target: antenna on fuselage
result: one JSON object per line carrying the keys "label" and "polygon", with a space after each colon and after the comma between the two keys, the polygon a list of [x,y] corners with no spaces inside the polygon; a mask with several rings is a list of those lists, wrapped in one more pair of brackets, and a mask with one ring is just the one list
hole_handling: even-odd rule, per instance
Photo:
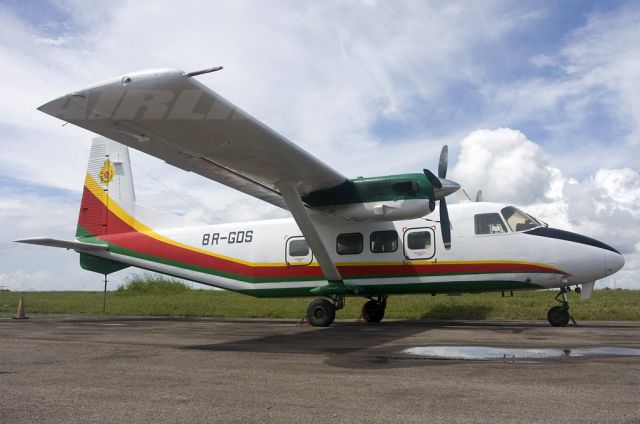
{"label": "antenna on fuselage", "polygon": [[201,70],[190,72],[183,74],[187,77],[192,77],[209,73],[215,72],[223,69],[223,66],[216,66],[218,67],[209,68]]}

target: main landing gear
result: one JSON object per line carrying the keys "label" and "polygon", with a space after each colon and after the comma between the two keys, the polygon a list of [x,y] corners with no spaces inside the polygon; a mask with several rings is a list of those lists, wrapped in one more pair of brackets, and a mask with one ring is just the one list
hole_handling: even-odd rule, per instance
{"label": "main landing gear", "polygon": [[362,308],[362,316],[364,320],[371,323],[375,323],[379,322],[384,318],[387,301],[387,297],[385,294],[384,296],[380,296],[376,299],[371,299],[366,302],[365,303]]}
{"label": "main landing gear", "polygon": [[342,309],[344,306],[344,296],[340,295],[331,295],[331,301],[327,299],[317,299],[313,301],[308,305],[306,317],[311,325],[319,327],[327,327],[331,325],[335,318],[336,311]]}
{"label": "main landing gear", "polygon": [[[330,299],[317,299],[313,301],[308,305],[306,318],[311,325],[319,327],[327,327],[331,325],[335,319],[336,311],[344,307],[344,295],[333,295]],[[377,296],[377,299],[370,298],[362,307],[362,316],[365,321],[373,323],[379,322],[384,318],[387,302],[387,295]],[[305,319],[303,318],[300,323]]]}
{"label": "main landing gear", "polygon": [[[569,305],[566,293],[570,291],[570,287],[562,287],[557,295],[556,294],[555,300],[559,302],[560,304],[549,309],[547,317],[550,324],[555,327],[563,327],[567,325],[572,318],[569,313]],[[558,299],[562,296],[562,300]]]}

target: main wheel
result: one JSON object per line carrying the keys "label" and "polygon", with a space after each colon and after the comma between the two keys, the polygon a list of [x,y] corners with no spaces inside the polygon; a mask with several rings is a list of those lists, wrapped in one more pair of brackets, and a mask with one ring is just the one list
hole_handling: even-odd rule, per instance
{"label": "main wheel", "polygon": [[365,321],[370,322],[380,322],[384,318],[385,312],[385,305],[375,300],[369,300],[363,305],[362,310],[362,315]]}
{"label": "main wheel", "polygon": [[324,327],[330,326],[333,322],[335,318],[335,307],[331,302],[325,299],[316,299],[310,303],[307,309],[307,317],[309,321],[313,326]]}
{"label": "main wheel", "polygon": [[570,319],[568,308],[565,306],[553,306],[548,312],[548,320],[551,325],[555,327],[563,327],[567,325]]}

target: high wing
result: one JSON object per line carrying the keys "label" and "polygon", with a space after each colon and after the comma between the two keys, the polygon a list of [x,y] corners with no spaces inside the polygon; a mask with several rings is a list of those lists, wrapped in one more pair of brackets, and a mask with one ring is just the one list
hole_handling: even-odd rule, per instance
{"label": "high wing", "polygon": [[341,283],[342,278],[323,243],[302,199],[306,194],[338,187],[348,179],[252,117],[197,81],[192,77],[204,72],[185,73],[177,70],[162,69],[137,72],[63,96],[40,107],[41,111],[161,159],[172,165],[201,175],[290,211],[304,234],[327,279],[334,284]]}
{"label": "high wing", "polygon": [[191,74],[176,70],[160,69],[132,73],[61,97],[39,107],[41,111],[161,159],[172,165],[198,174],[285,209],[289,209],[276,186],[282,182],[293,182],[300,197],[318,190],[333,188],[347,181],[345,177],[194,79]]}

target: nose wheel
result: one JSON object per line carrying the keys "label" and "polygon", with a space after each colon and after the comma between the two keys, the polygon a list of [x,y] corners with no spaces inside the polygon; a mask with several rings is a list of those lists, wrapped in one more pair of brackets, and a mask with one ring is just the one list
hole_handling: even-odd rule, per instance
{"label": "nose wheel", "polygon": [[547,317],[550,324],[555,327],[563,327],[567,325],[572,318],[569,313],[569,304],[568,299],[566,294],[570,289],[566,287],[562,287],[557,295],[556,294],[555,300],[559,302],[560,304],[549,309]]}

